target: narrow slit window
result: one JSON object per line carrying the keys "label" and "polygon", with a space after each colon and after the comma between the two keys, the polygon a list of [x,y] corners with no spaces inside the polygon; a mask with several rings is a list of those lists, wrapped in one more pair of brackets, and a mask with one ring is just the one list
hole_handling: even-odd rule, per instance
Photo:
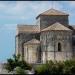
{"label": "narrow slit window", "polygon": [[60,53],[61,49],[61,43],[58,43],[58,50]]}

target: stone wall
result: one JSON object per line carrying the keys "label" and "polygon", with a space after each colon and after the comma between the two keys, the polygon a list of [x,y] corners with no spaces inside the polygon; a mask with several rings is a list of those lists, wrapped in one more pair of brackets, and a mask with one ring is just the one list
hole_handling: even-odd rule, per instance
{"label": "stone wall", "polygon": [[39,41],[40,37],[39,33],[22,33],[17,36],[16,37],[16,55],[19,54],[23,57],[23,55],[24,43],[34,38],[38,39]]}
{"label": "stone wall", "polygon": [[[40,23],[40,24],[37,25],[40,25],[40,29],[43,29],[55,23],[58,22],[64,25],[68,25],[70,23],[68,22],[68,16],[67,15],[57,15],[57,16],[54,15],[54,16],[52,15],[49,16],[50,15],[46,16],[46,15],[41,16],[37,19],[39,22],[37,22]],[[40,18],[40,19],[39,18]],[[38,19],[39,19],[39,20]]]}
{"label": "stone wall", "polygon": [[31,44],[27,45],[24,45],[24,60],[28,62],[29,63],[37,63],[38,61],[39,53],[38,55],[39,49],[39,44],[35,44],[29,45]]}
{"label": "stone wall", "polygon": [[[70,31],[47,31],[49,32],[44,32],[42,33],[40,38],[41,42],[41,47],[43,55],[42,58],[43,63],[45,60],[63,60],[72,58],[73,54],[72,50],[73,52],[72,47],[72,32]],[[58,51],[58,43],[62,44],[61,45],[61,51]],[[45,53],[46,52],[48,53]]]}

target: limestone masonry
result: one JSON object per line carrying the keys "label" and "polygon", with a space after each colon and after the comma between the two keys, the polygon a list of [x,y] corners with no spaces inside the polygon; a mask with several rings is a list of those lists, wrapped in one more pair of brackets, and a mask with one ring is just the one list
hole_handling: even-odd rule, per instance
{"label": "limestone masonry", "polygon": [[58,10],[52,9],[50,9],[40,14],[36,17],[37,22],[36,24],[38,25],[17,25],[16,43],[16,55],[19,54],[23,57],[20,59],[23,59],[29,63],[44,63],[49,60],[54,60],[52,61],[56,60],[59,61],[59,60],[61,61],[74,58],[75,56],[75,27],[73,25],[69,25],[69,19],[68,21],[69,14],[67,14]]}

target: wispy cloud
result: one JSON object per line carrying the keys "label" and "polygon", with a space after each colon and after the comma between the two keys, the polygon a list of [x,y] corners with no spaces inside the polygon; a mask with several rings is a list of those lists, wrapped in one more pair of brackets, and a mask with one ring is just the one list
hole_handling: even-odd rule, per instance
{"label": "wispy cloud", "polygon": [[0,25],[0,31],[6,30],[7,31],[8,29],[9,33],[11,31],[15,31],[16,29],[17,24],[3,24],[5,25]]}
{"label": "wispy cloud", "polygon": [[15,42],[16,26],[18,24],[24,23],[24,24],[28,23],[32,24],[30,23],[34,24],[32,23],[36,22],[35,17],[39,14],[53,7],[53,8],[58,9],[64,11],[64,10],[68,13],[70,13],[71,18],[70,16],[71,23],[75,23],[75,19],[74,21],[75,15],[75,1],[69,1],[71,2],[67,1],[53,1],[55,2],[49,1],[0,1],[0,36],[1,34],[0,39],[0,60],[1,62],[6,60],[8,57],[12,56],[13,52],[14,54]]}
{"label": "wispy cloud", "polygon": [[75,1],[68,1],[66,2],[70,4],[69,5],[75,8]]}
{"label": "wispy cloud", "polygon": [[[65,11],[70,13],[71,15],[75,16],[74,14],[75,10],[74,12],[75,5],[75,1],[52,1],[54,2],[50,1],[11,1],[13,2],[9,1],[0,1],[0,19],[9,19],[7,20],[11,21],[9,20],[16,21],[16,24],[18,24],[18,22],[24,20],[26,22],[28,22],[28,20],[33,19],[39,14],[47,10],[48,9],[52,8],[52,7],[56,9],[62,10],[66,10]],[[67,5],[65,8],[66,3]],[[32,22],[33,24],[34,19]],[[66,8],[67,7],[69,8]]]}
{"label": "wispy cloud", "polygon": [[[42,12],[52,7],[52,2],[50,1],[42,1],[44,2],[40,1],[42,2],[38,1],[16,1],[12,2],[8,1],[9,2],[0,2],[0,11],[2,11],[2,13],[9,15],[7,16],[4,17],[3,15],[4,19],[6,17],[6,18],[10,17],[11,19],[15,18],[14,19],[18,18],[16,19],[23,19],[30,18],[31,15],[37,15]],[[63,8],[62,7],[60,4],[61,3],[55,2],[54,1],[54,6],[53,4],[54,8],[59,9]]]}

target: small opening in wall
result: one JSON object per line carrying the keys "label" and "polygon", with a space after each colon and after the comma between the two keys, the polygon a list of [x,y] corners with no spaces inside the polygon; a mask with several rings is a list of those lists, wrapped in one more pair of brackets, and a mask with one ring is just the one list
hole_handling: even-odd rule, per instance
{"label": "small opening in wall", "polygon": [[61,43],[58,43],[58,50],[60,53],[61,49]]}

